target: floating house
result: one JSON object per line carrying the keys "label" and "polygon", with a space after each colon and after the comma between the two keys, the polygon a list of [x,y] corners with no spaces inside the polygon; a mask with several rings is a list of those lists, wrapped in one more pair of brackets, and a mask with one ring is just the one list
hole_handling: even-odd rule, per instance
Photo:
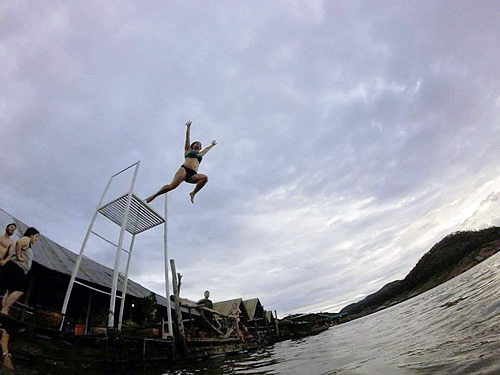
{"label": "floating house", "polygon": [[272,311],[265,311],[266,321],[267,319],[267,324],[270,326],[275,326],[277,321],[276,317],[274,316]]}
{"label": "floating house", "polygon": [[251,319],[250,315],[244,303],[242,297],[234,299],[216,302],[213,305],[213,310],[214,310],[224,315],[229,315],[233,307],[233,303],[237,305],[240,311],[240,324],[248,326]]}
{"label": "floating house", "polygon": [[244,300],[243,303],[249,315],[248,329],[260,338],[262,339],[271,337],[276,336],[277,332],[275,328],[275,324],[273,324],[274,318],[270,311],[270,318],[268,318],[268,315],[260,301],[259,298],[254,298],[252,299]]}
{"label": "floating house", "polygon": [[265,311],[259,299],[257,297],[252,299],[244,300],[243,303],[248,314],[249,318],[249,323],[255,323],[255,325],[265,325]]}
{"label": "floating house", "polygon": [[286,339],[302,337],[321,332],[327,330],[330,326],[330,320],[328,317],[313,313],[309,313],[305,314],[296,314],[288,316],[279,321],[280,339]]}

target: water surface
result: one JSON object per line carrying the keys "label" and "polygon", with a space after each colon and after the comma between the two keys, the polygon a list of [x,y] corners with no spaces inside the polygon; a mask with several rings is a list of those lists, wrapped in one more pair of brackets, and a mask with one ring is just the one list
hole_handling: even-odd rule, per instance
{"label": "water surface", "polygon": [[[221,374],[345,375],[455,374],[499,375],[500,369],[500,253],[459,276],[429,291],[403,303],[357,320],[334,327],[320,334],[298,340],[288,340],[257,351],[213,358],[208,360],[177,363],[174,367],[131,370],[122,373],[147,375],[200,374],[214,375]],[[37,375],[61,375],[56,369],[31,369],[17,373]],[[82,374],[81,370],[76,370],[71,375]],[[100,375],[93,371],[92,375]]]}
{"label": "water surface", "polygon": [[185,364],[180,367],[164,371],[147,371],[147,375],[166,374],[271,374],[324,375],[337,374],[344,375],[379,374],[383,375],[400,374],[500,374],[500,253],[459,276],[429,291],[403,303],[354,321],[334,327],[318,335],[298,340],[288,340],[259,351]]}

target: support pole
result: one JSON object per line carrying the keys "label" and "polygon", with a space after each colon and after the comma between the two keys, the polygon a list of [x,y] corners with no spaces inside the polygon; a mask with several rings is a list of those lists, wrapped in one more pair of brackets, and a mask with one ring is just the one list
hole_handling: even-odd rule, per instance
{"label": "support pole", "polygon": [[84,251],[91,233],[93,226],[98,214],[100,208],[103,202],[105,196],[110,186],[114,176],[111,176],[106,186],[99,202],[91,220],[90,224],[83,242],[73,270],[72,274],[66,293],[63,305],[61,312],[62,314],[62,318],[59,330],[62,331],[65,319],[67,308],[74,283],[79,270]]}
{"label": "support pole", "polygon": [[116,295],[118,279],[119,271],[120,259],[126,227],[128,219],[129,212],[132,199],[132,195],[140,163],[140,160],[136,165],[129,191],[126,205],[122,220],[121,227],[114,268],[112,284],[110,302],[108,317],[108,329],[114,328],[114,315],[115,311]]}
{"label": "support pole", "polygon": [[165,282],[167,305],[168,332],[169,335],[173,337],[172,318],[171,312],[170,289],[169,273],[168,254],[168,240],[167,235],[168,233],[167,228],[168,200],[168,193],[165,193],[164,206],[164,252],[165,274]]}
{"label": "support pole", "polygon": [[132,255],[133,245],[134,247],[135,237],[137,235],[133,235],[132,238],[128,255],[127,263],[122,291],[122,295],[120,307],[119,318],[118,326],[118,330],[121,330],[122,327],[123,317],[124,308],[126,296],[128,284],[128,280],[129,268]]}

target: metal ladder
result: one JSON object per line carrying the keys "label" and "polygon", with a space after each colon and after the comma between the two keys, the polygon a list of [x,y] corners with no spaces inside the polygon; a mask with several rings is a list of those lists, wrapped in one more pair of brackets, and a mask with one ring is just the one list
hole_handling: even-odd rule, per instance
{"label": "metal ladder", "polygon": [[[138,161],[119,172],[111,176],[106,186],[91,220],[88,230],[84,239],[69,282],[61,312],[63,316],[60,327],[62,331],[69,301],[74,283],[96,290],[94,288],[76,279],[88,240],[91,234],[96,236],[117,248],[112,280],[108,318],[108,329],[115,329],[115,305],[116,301],[121,251],[127,252],[128,256],[122,291],[118,325],[116,329],[121,330],[128,280],[128,275],[131,257],[136,235],[164,223],[165,282],[167,305],[168,333],[173,336],[171,313],[168,261],[167,230],[167,194],[165,194],[165,213],[163,217],[133,193],[140,163]],[[135,166],[134,172],[128,192],[104,205],[104,199],[115,177]],[[118,245],[92,230],[99,213],[120,227]],[[125,231],[132,235],[129,250],[123,248]]]}

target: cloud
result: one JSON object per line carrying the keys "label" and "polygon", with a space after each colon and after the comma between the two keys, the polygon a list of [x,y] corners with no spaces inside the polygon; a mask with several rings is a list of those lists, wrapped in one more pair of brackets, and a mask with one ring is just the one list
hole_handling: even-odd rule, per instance
{"label": "cloud", "polygon": [[[193,120],[192,137],[205,144],[217,138],[218,144],[203,161],[199,170],[210,178],[192,206],[187,193],[193,188],[184,183],[169,196],[169,253],[185,276],[183,294],[196,300],[208,288],[215,299],[256,296],[279,313],[336,308],[405,275],[433,244],[452,231],[498,225],[498,106],[500,49],[496,38],[498,5],[488,1],[454,5],[405,2],[393,3],[327,2],[299,2],[207,3],[153,2],[149,6],[124,1],[57,3],[4,2],[0,7],[0,54],[4,63],[0,76],[0,122],[4,136],[0,153],[3,164],[0,185],[1,207],[63,245],[78,251],[89,221],[110,175],[141,159],[136,193],[143,198],[170,181],[182,162],[186,119]],[[133,278],[161,294],[163,290],[163,252],[161,228],[138,237],[131,270]],[[87,254],[98,261],[111,264],[114,254],[97,242]],[[118,180],[108,199],[127,191],[128,177]],[[159,198],[152,206],[163,213],[163,202]],[[103,231],[116,231],[102,223]]]}

